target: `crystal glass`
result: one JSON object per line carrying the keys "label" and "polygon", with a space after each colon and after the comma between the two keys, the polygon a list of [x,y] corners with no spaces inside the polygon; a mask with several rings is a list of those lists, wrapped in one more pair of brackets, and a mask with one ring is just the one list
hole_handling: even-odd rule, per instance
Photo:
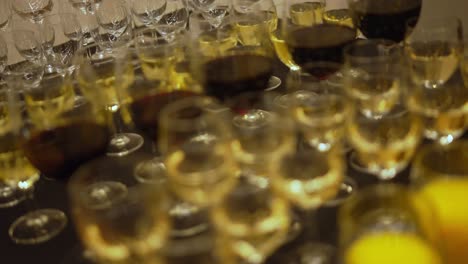
{"label": "crystal glass", "polygon": [[124,125],[130,122],[125,114],[122,110],[121,106],[130,102],[130,98],[126,92],[129,86],[133,83],[133,79],[135,78],[133,65],[129,64],[125,64],[126,67],[120,67],[120,60],[117,53],[110,53],[100,50],[95,46],[85,48],[77,52],[74,63],[79,67],[75,72],[75,77],[78,82],[80,90],[84,96],[98,107],[105,109],[112,120],[111,123],[114,135],[110,141],[107,154],[114,156],[123,156],[138,150],[143,144],[143,138],[139,135],[135,133],[128,133],[122,132],[125,127]]}
{"label": "crystal glass", "polygon": [[234,187],[239,172],[231,149],[232,139],[227,111],[217,111],[221,108],[217,102],[208,97],[199,96],[181,99],[165,107],[160,114],[159,129],[159,148],[164,158],[167,169],[170,185],[175,194],[183,200],[190,202],[201,207],[206,207],[217,203]]}
{"label": "crystal glass", "polygon": [[461,22],[458,18],[452,17],[435,18],[425,21],[424,25],[413,29],[411,33],[405,40],[405,55],[413,81],[416,85],[423,86],[428,89],[434,89],[442,86],[454,75],[458,68],[463,47],[462,44],[463,38],[462,33],[463,31]]}
{"label": "crystal glass", "polygon": [[162,17],[165,12],[167,5],[168,0],[130,0],[129,3],[132,12],[137,21],[147,27],[155,27],[156,25]]}
{"label": "crystal glass", "polygon": [[167,2],[166,7],[161,17],[155,27],[159,34],[169,42],[173,40],[175,36],[186,29],[189,17],[189,12],[186,5],[186,1],[182,0],[172,0]]}
{"label": "crystal glass", "polygon": [[366,38],[371,39],[386,39],[398,42],[402,41],[405,36],[406,24],[407,20],[415,18],[418,19],[420,15],[422,6],[422,0],[397,1],[375,0],[348,0],[349,6],[352,16],[354,25],[361,31]]}
{"label": "crystal glass", "polygon": [[13,29],[11,33],[14,45],[16,49],[21,56],[27,60],[32,62],[41,64],[45,63],[44,60],[44,55],[39,34],[34,31],[30,30],[18,29]]}
{"label": "crystal glass", "polygon": [[74,173],[68,185],[72,214],[77,232],[79,237],[87,249],[93,253],[98,263],[159,263],[158,259],[162,256],[160,251],[165,245],[169,234],[170,226],[168,214],[169,201],[163,184],[141,185],[131,175],[139,159],[139,154],[120,158],[102,157],[84,165]]}
{"label": "crystal glass", "polygon": [[467,163],[468,159],[468,142],[465,140],[458,140],[447,146],[436,144],[431,144],[425,145],[415,158],[410,174],[411,183],[418,193],[425,196],[431,201],[436,212],[440,220],[442,234],[441,241],[446,249],[447,263],[457,263],[468,256],[467,252],[460,247],[468,241],[468,230],[464,224],[468,216],[465,204],[460,202],[464,199],[466,187],[468,183],[468,167]]}
{"label": "crystal glass", "polygon": [[54,6],[53,0],[15,0],[11,2],[11,8],[15,11],[17,15],[24,19],[27,19],[36,24],[41,24],[45,15],[51,12]]}
{"label": "crystal glass", "polygon": [[348,264],[393,263],[403,260],[413,263],[431,263],[436,264],[445,263],[444,253],[440,244],[440,233],[437,218],[425,196],[419,195],[403,186],[387,184],[368,186],[343,204],[339,211],[339,227],[341,254],[341,263]]}

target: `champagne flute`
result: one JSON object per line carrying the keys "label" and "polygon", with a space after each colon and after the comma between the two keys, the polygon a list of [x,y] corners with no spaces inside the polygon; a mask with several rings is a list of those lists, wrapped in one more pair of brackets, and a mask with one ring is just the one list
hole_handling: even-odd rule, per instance
{"label": "champagne flute", "polygon": [[462,50],[462,25],[460,19],[450,17],[438,18],[431,19],[424,23],[424,27],[418,27],[411,31],[411,33],[405,40],[405,55],[413,81],[416,85],[420,85],[430,89],[438,88],[444,85],[454,74],[458,68]]}
{"label": "champagne flute", "polygon": [[348,0],[350,12],[352,13],[353,23],[362,33],[367,39],[386,39],[398,42],[402,41],[405,37],[406,25],[407,20],[415,18],[418,19],[421,12],[422,0],[399,1],[373,0]]}
{"label": "champagne flute", "polygon": [[464,224],[468,216],[465,204],[459,202],[465,198],[468,175],[467,157],[468,143],[466,140],[456,141],[449,145],[429,144],[423,147],[414,160],[410,175],[411,183],[418,193],[428,198],[432,203],[435,210],[439,217],[441,226],[442,236],[442,241],[447,251],[447,263],[457,263],[468,256],[467,252],[460,247],[468,241],[468,230]]}
{"label": "champagne flute", "polygon": [[117,53],[114,54],[100,51],[93,53],[93,47],[87,47],[77,52],[75,59],[75,63],[79,68],[74,72],[79,85],[80,90],[87,99],[95,104],[102,109],[105,109],[113,120],[111,124],[113,125],[114,134],[108,146],[107,155],[116,156],[123,156],[138,150],[143,144],[143,138],[139,135],[135,133],[127,133],[121,132],[121,122],[128,124],[130,122],[124,112],[122,112],[122,105],[129,103],[132,99],[128,96],[127,89],[133,83],[134,75],[134,68],[129,64],[123,69],[117,65],[120,61]]}
{"label": "champagne flute", "polygon": [[73,174],[68,185],[68,190],[71,202],[72,214],[79,237],[87,249],[92,252],[99,263],[158,263],[161,254],[160,250],[165,246],[170,228],[168,213],[168,197],[163,184],[141,185],[131,177],[133,169],[140,158],[138,154],[122,158],[102,157],[84,165]]}
{"label": "champagne flute", "polygon": [[30,20],[33,23],[38,24],[42,24],[44,16],[52,11],[54,4],[53,0],[15,0],[11,2],[11,8],[15,11],[17,15],[24,19]]}
{"label": "champagne flute", "polygon": [[170,186],[174,193],[183,200],[190,202],[202,208],[211,206],[219,202],[233,187],[237,182],[238,169],[231,148],[232,139],[226,111],[217,111],[222,108],[218,103],[209,97],[198,96],[181,99],[165,107],[160,114],[159,129],[159,148],[165,160]]}
{"label": "champagne flute", "polygon": [[339,222],[341,254],[341,262],[347,264],[393,263],[403,260],[412,263],[438,264],[445,263],[440,245],[440,235],[437,218],[429,202],[425,198],[402,186],[389,184],[381,184],[368,187],[350,199],[339,209]]}

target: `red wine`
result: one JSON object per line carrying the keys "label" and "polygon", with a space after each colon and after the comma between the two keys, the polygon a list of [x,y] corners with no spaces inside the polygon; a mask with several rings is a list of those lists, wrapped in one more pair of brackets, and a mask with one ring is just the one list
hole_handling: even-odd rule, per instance
{"label": "red wine", "polygon": [[398,42],[402,41],[404,39],[406,27],[406,22],[410,19],[414,19],[419,17],[421,10],[422,0],[361,0],[353,3],[349,6],[352,12],[353,22],[367,38],[380,38],[389,39]]}
{"label": "red wine", "polygon": [[108,129],[103,125],[96,124],[96,123],[83,121],[69,124],[38,132],[34,134],[24,142],[23,148],[26,156],[35,167],[42,173],[48,177],[52,178],[61,179],[68,178],[74,170],[78,168],[81,164],[101,155],[105,154],[110,137]]}
{"label": "red wine", "polygon": [[158,130],[159,116],[162,109],[167,105],[173,102],[186,97],[199,95],[197,93],[190,91],[178,90],[173,91],[154,94],[145,96],[141,98],[135,100],[130,104],[129,108],[132,115],[133,120],[136,126],[151,139],[156,140],[158,136]]}
{"label": "red wine", "polygon": [[273,72],[272,60],[264,56],[249,54],[245,54],[241,55],[233,55],[221,58],[218,58],[208,62],[204,65],[205,87],[206,93],[211,96],[213,96],[222,101],[231,97],[233,97],[245,92],[254,91],[260,91],[268,88],[268,82]]}
{"label": "red wine", "polygon": [[312,75],[320,80],[325,80],[330,76],[336,73],[341,69],[340,64],[335,63],[331,62],[318,62],[314,63],[306,63],[306,64],[302,66],[302,70]]}
{"label": "red wine", "polygon": [[341,63],[343,60],[343,48],[356,39],[356,31],[350,27],[333,24],[321,24],[310,27],[304,27],[291,31],[286,40],[292,56],[295,63],[302,67],[303,66],[308,63],[318,61],[329,61]]}

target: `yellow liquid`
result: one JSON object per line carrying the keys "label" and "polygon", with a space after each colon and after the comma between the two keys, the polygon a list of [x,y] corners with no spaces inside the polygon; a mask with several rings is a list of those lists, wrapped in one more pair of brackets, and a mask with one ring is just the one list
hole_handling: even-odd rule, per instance
{"label": "yellow liquid", "polygon": [[310,26],[316,24],[323,23],[323,14],[325,5],[321,2],[306,2],[302,3],[294,4],[290,6],[290,16],[293,24],[301,26]]}
{"label": "yellow liquid", "polygon": [[199,44],[200,50],[204,56],[211,57],[222,55],[228,50],[235,47],[237,44],[237,36],[236,31],[232,29],[228,29],[227,31],[220,33],[222,34],[217,34],[216,31],[210,32],[206,32],[200,35],[198,40]]}
{"label": "yellow liquid", "polygon": [[458,67],[459,56],[458,47],[448,42],[434,41],[433,42],[423,43],[419,42],[413,43],[405,48],[409,54],[409,61],[411,68],[411,76],[416,83],[423,85],[429,88],[434,88],[445,83],[454,74]]}
{"label": "yellow liquid", "polygon": [[323,18],[324,23],[334,24],[351,27],[354,28],[353,22],[351,16],[349,9],[336,9],[332,10],[324,11]]}
{"label": "yellow liquid", "polygon": [[240,21],[236,23],[237,33],[238,39],[241,44],[245,46],[257,46],[261,45],[266,41],[262,38],[267,37],[267,33],[275,31],[277,28],[277,14],[274,12],[265,11],[262,17],[262,21]]}
{"label": "yellow liquid", "polygon": [[66,83],[55,87],[51,84],[44,88],[48,92],[41,91],[35,94],[34,91],[26,92],[24,96],[27,111],[31,119],[35,125],[40,127],[43,124],[48,124],[55,121],[55,118],[59,116],[62,113],[73,108],[75,95],[72,85],[70,83]]}
{"label": "yellow liquid", "polygon": [[366,235],[353,242],[346,251],[344,256],[345,264],[394,264],[398,263],[413,264],[441,264],[443,263],[438,254],[427,243],[416,236],[411,234],[384,232],[382,233],[375,233]]}
{"label": "yellow liquid", "polygon": [[169,74],[174,70],[176,59],[174,56],[166,57],[150,57],[140,56],[140,60],[141,66],[143,73],[148,80],[163,81],[167,81],[170,76]]}
{"label": "yellow liquid", "polygon": [[284,39],[283,39],[278,36],[279,32],[275,31],[271,33],[270,38],[273,44],[276,53],[278,57],[284,65],[286,65],[289,69],[293,70],[297,70],[300,68],[293,60],[290,52],[286,44]]}
{"label": "yellow liquid", "polygon": [[447,257],[450,264],[461,264],[468,260],[468,253],[466,250],[466,245],[468,245],[468,205],[462,201],[466,201],[468,186],[468,179],[464,178],[452,178],[450,179],[437,179],[433,180],[423,187],[422,193],[431,200],[439,218],[443,237],[447,251]]}
{"label": "yellow liquid", "polygon": [[19,186],[26,189],[32,186],[33,183],[39,178],[39,174],[37,170],[33,167],[25,156],[23,152],[20,148],[19,143],[15,136],[11,134],[5,134],[0,137],[0,181],[8,184],[14,186]]}

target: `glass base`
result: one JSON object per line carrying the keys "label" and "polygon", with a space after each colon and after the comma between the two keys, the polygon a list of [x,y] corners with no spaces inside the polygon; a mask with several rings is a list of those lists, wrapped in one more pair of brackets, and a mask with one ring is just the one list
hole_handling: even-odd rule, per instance
{"label": "glass base", "polygon": [[264,90],[267,91],[272,91],[278,88],[282,83],[281,79],[279,77],[275,76],[271,76],[268,82],[268,87]]}
{"label": "glass base", "polygon": [[112,138],[108,147],[107,154],[109,156],[115,156],[119,157],[127,155],[141,148],[144,142],[143,137],[137,134],[133,133],[121,133],[117,134]]}
{"label": "glass base", "polygon": [[349,177],[345,177],[343,181],[340,185],[340,187],[336,196],[332,199],[324,203],[324,206],[328,207],[332,207],[340,205],[348,198],[356,192],[358,187],[357,184],[354,179],[353,179]]}
{"label": "glass base", "polygon": [[155,157],[155,158],[143,161],[138,164],[137,165],[134,171],[134,176],[137,181],[141,183],[148,184],[155,184],[164,183],[167,179],[167,174],[165,165],[161,157]]}
{"label": "glass base", "polygon": [[4,183],[0,183],[0,208],[7,208],[15,206],[26,199],[27,195],[25,191],[21,190],[20,188],[11,186]]}
{"label": "glass base", "polygon": [[206,211],[199,208],[194,205],[184,202],[176,201],[171,208],[169,213],[172,220],[173,226],[171,232],[171,236],[174,238],[188,237],[197,235],[205,231],[209,228],[208,215]]}
{"label": "glass base", "polygon": [[15,220],[9,229],[10,238],[17,244],[38,244],[47,241],[56,236],[64,229],[67,223],[67,217],[62,211],[54,209],[40,209],[28,213]]}

